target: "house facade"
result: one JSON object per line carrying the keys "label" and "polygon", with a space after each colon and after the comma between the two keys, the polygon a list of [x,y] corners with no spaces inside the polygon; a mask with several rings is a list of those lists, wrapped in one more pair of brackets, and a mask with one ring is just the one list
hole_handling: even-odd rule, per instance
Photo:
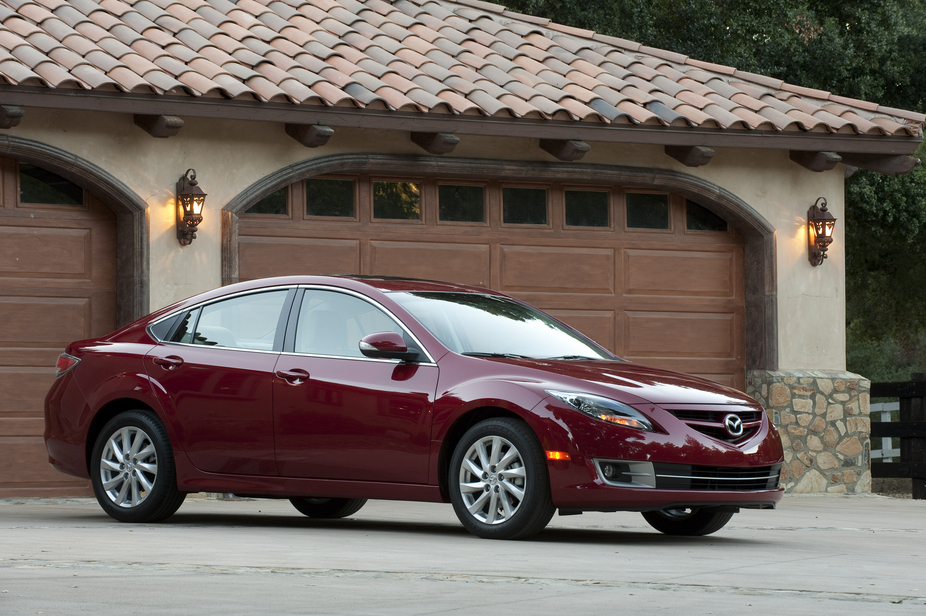
{"label": "house facade", "polygon": [[[786,446],[785,484],[795,491],[868,492],[868,382],[845,371],[844,178],[859,167],[893,175],[912,170],[925,116],[794,85],[522,15],[480,1],[227,0],[8,0],[0,2],[0,176],[0,496],[86,494],[87,484],[49,469],[42,441],[42,401],[54,374],[54,360],[68,342],[106,333],[164,305],[224,284],[270,275],[352,273],[426,278],[488,286],[538,305],[627,359],[703,376],[757,396],[778,426]],[[191,168],[207,198],[195,240],[184,246],[178,240],[178,180]],[[809,260],[808,210],[823,201],[838,223],[822,266]]]}

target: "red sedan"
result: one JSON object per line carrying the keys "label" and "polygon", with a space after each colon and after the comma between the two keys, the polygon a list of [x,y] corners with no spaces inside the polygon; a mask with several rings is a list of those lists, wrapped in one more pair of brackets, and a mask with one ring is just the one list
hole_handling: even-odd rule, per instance
{"label": "red sedan", "polygon": [[275,278],[242,283],[211,291],[164,308],[105,337],[72,343],[58,359],[56,380],[47,396],[45,439],[51,464],[62,472],[90,479],[99,504],[112,518],[129,522],[155,522],[173,515],[189,492],[207,491],[290,500],[299,512],[312,517],[335,518],[354,514],[369,498],[451,502],[462,524],[479,537],[524,539],[541,531],[558,508],[560,516],[590,511],[640,511],[653,527],[668,534],[702,535],[718,531],[740,508],[773,508],[780,499],[781,442],[762,408],[746,395],[705,380],[626,362],[552,317],[518,300],[486,289],[424,281],[355,276]]}

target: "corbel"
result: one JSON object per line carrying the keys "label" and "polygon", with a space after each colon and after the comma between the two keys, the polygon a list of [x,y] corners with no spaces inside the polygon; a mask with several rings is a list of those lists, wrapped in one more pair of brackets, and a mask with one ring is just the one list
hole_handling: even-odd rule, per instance
{"label": "corbel", "polygon": [[301,144],[306,147],[312,148],[324,146],[334,134],[334,130],[330,127],[323,125],[292,124],[286,123],[285,130],[288,135]]}
{"label": "corbel", "polygon": [[540,148],[547,152],[559,160],[568,162],[580,160],[584,155],[590,151],[590,146],[585,142],[578,140],[562,140],[540,139]]}
{"label": "corbel", "polygon": [[24,114],[24,110],[20,107],[11,105],[0,105],[0,129],[8,129],[17,126],[20,122]]}
{"label": "corbel", "polygon": [[180,117],[167,115],[150,115],[134,114],[134,123],[153,137],[158,138],[168,138],[177,135],[180,130],[184,125],[184,121]]}
{"label": "corbel", "polygon": [[449,133],[437,133],[411,132],[411,141],[427,152],[431,154],[439,155],[451,153],[459,143],[460,139],[456,135]]}
{"label": "corbel", "polygon": [[794,162],[814,172],[821,172],[833,169],[839,163],[843,161],[842,157],[834,152],[820,151],[822,152],[806,151],[797,151],[793,150],[789,152],[789,158]]}
{"label": "corbel", "polygon": [[904,155],[884,155],[874,154],[840,153],[844,164],[881,173],[890,176],[902,175],[910,172],[921,163],[920,159]]}
{"label": "corbel", "polygon": [[664,150],[666,155],[670,156],[688,167],[698,167],[708,164],[715,157],[715,152],[712,148],[704,146],[665,146]]}

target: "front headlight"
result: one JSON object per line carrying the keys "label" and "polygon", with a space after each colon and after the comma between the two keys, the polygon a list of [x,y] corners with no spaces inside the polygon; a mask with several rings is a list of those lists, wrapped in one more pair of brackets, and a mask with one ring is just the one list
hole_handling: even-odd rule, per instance
{"label": "front headlight", "polygon": [[546,392],[578,410],[591,416],[606,422],[640,430],[654,431],[651,422],[640,412],[625,404],[612,399],[590,394],[546,390]]}

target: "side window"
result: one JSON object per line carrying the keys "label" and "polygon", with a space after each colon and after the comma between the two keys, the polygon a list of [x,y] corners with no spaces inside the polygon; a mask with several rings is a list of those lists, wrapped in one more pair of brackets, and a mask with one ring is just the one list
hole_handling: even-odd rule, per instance
{"label": "side window", "polygon": [[203,307],[197,323],[193,344],[253,350],[272,350],[281,310],[287,295],[288,290],[279,290],[241,296],[207,305]]}
{"label": "side window", "polygon": [[307,290],[303,299],[297,324],[294,351],[298,353],[346,357],[363,357],[358,345],[361,339],[369,334],[383,332],[395,332],[404,336],[404,331],[397,323],[378,308],[368,302],[354,296],[339,292],[319,290]]}
{"label": "side window", "polygon": [[197,308],[183,316],[181,322],[171,338],[170,342],[191,343],[193,339],[193,329],[199,316],[201,309]]}

